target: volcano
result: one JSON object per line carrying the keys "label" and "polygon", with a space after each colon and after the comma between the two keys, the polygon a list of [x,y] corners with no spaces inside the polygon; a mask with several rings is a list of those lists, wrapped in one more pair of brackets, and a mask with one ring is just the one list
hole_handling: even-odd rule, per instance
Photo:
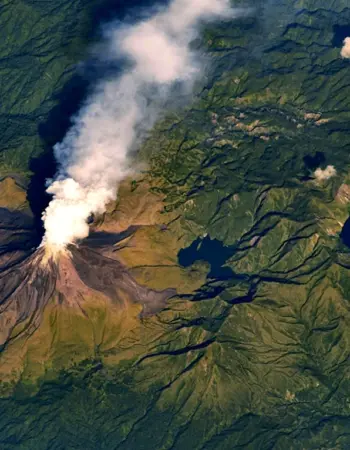
{"label": "volcano", "polygon": [[[88,314],[84,307],[84,303],[87,297],[100,297],[121,308],[125,308],[130,302],[142,305],[141,316],[151,315],[165,308],[168,299],[176,293],[173,289],[158,291],[147,288],[137,283],[122,263],[118,261],[118,243],[125,238],[125,233],[116,234],[103,232],[95,232],[78,245],[71,245],[62,253],[54,258],[47,254],[45,247],[38,247],[39,240],[31,215],[21,212],[12,212],[2,207],[0,214],[0,237],[2,243],[0,253],[0,343],[3,350],[9,342],[25,335],[30,335],[39,327],[45,307],[51,300],[69,308],[77,308],[87,318]],[[21,323],[20,331],[15,331]]]}

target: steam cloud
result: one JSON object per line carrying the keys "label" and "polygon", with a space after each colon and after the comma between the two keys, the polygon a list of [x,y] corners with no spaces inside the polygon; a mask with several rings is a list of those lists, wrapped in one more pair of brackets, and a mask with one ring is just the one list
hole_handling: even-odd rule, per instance
{"label": "steam cloud", "polygon": [[237,15],[238,11],[230,8],[230,0],[174,0],[165,8],[159,9],[150,17],[133,25],[110,27],[103,58],[118,62],[122,56],[130,62],[129,69],[117,78],[100,82],[72,122],[72,126],[61,143],[55,144],[54,151],[60,168],[54,180],[50,180],[47,192],[54,196],[43,215],[45,234],[42,244],[54,252],[64,249],[67,245],[87,236],[89,232],[87,221],[91,213],[102,213],[110,201],[116,198],[118,183],[130,173],[130,152],[138,142],[140,126],[144,130],[149,130],[153,126],[161,111],[162,100],[169,98],[174,90],[174,83],[179,83],[187,89],[200,74],[200,67],[196,53],[190,49],[190,44],[197,35],[200,23]]}
{"label": "steam cloud", "polygon": [[346,37],[344,40],[343,45],[341,52],[341,57],[349,59],[350,57],[350,37]]}

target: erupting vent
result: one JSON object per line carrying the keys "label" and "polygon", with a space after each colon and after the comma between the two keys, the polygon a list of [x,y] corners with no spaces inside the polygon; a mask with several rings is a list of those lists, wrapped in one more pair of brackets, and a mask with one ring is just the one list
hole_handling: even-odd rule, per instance
{"label": "erupting vent", "polygon": [[[42,246],[37,249],[31,245],[37,241],[31,218],[21,213],[10,213],[2,214],[3,222],[1,228],[1,241],[5,243],[0,254],[0,345],[4,346],[6,343],[24,333],[30,334],[39,326],[43,311],[48,302],[64,302],[71,307],[77,307],[84,313],[84,299],[88,297],[102,297],[122,308],[129,303],[138,303],[143,306],[142,315],[152,314],[164,308],[168,298],[176,293],[172,290],[158,292],[139,285],[120,262],[105,255],[115,254],[114,246],[119,236],[102,233],[100,239],[87,239],[78,246],[70,245],[63,252],[48,253],[48,249]],[[17,329],[19,324],[23,324],[17,334]]]}

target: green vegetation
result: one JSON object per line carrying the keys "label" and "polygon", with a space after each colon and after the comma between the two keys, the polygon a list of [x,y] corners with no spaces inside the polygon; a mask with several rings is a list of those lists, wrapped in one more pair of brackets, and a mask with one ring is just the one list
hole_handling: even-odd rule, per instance
{"label": "green vegetation", "polygon": [[1,173],[11,171],[29,171],[31,158],[37,156],[54,144],[56,140],[61,138],[70,116],[76,109],[84,94],[83,80],[74,75],[74,65],[86,59],[87,39],[92,31],[92,23],[91,14],[98,3],[102,6],[103,2],[85,1],[70,1],[58,0],[53,3],[22,0],[2,0],[0,8],[0,23],[3,37],[0,44],[0,85],[1,97],[0,112],[1,122],[0,169]]}
{"label": "green vegetation", "polygon": [[[87,449],[255,449],[345,449],[350,447],[349,353],[350,349],[349,278],[350,252],[339,236],[349,215],[349,126],[350,112],[349,61],[340,59],[339,37],[332,26],[350,26],[350,10],[345,0],[287,0],[257,4],[258,16],[248,17],[206,30],[201,44],[209,53],[213,62],[204,85],[198,85],[196,98],[184,111],[169,115],[157,125],[139,154],[149,163],[149,170],[142,180],[134,180],[121,190],[120,199],[97,225],[107,231],[119,222],[119,232],[133,225],[141,225],[120,249],[120,257],[139,281],[154,288],[176,287],[180,294],[158,315],[139,319],[136,306],[121,312],[96,301],[85,318],[73,309],[63,311],[50,304],[40,329],[25,343],[13,343],[1,354],[0,363],[10,374],[3,385],[0,426],[0,447],[6,450]],[[36,151],[38,117],[49,113],[54,104],[51,95],[72,73],[64,71],[79,53],[81,31],[74,26],[77,40],[71,58],[60,66],[57,61],[44,68],[56,80],[46,93],[41,76],[18,100],[19,87],[7,96],[25,123],[31,123],[30,139],[18,134],[3,153],[4,163],[15,167],[18,155],[33,155]],[[199,262],[193,249],[193,265],[182,268],[177,255],[199,238],[198,245],[204,245],[206,235],[219,241],[226,258],[217,273],[213,275],[214,258]],[[338,175],[322,183],[314,179],[313,172],[319,166],[335,165]],[[38,31],[44,45],[54,45],[57,51],[68,51],[58,34]],[[69,2],[63,2],[57,24],[74,13]],[[23,344],[23,356],[17,349]]]}

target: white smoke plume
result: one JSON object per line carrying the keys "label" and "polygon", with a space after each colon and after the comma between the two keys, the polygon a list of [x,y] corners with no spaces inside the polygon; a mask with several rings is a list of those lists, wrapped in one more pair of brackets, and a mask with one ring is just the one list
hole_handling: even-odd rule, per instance
{"label": "white smoke plume", "polygon": [[61,143],[55,145],[54,150],[60,169],[54,180],[51,180],[47,192],[54,196],[43,215],[45,234],[42,244],[54,253],[64,249],[67,245],[87,236],[89,232],[87,221],[91,213],[102,213],[110,201],[116,198],[118,183],[130,173],[130,154],[139,138],[139,129],[149,130],[158,118],[161,111],[161,100],[170,96],[176,83],[188,88],[200,74],[200,68],[198,56],[190,47],[191,42],[197,37],[201,23],[236,16],[240,11],[231,8],[229,0],[172,0],[166,8],[159,9],[150,17],[132,25],[109,27],[107,40],[105,44],[103,58],[119,61],[122,56],[129,61],[129,68],[115,79],[100,81],[73,121],[72,126]]}
{"label": "white smoke plume", "polygon": [[334,166],[333,165],[329,165],[324,169],[319,168],[315,170],[314,175],[317,181],[321,181],[319,182],[325,181],[335,176],[336,176],[337,172]]}
{"label": "white smoke plume", "polygon": [[341,50],[341,57],[349,59],[350,57],[350,37],[346,37],[344,40],[342,49]]}

